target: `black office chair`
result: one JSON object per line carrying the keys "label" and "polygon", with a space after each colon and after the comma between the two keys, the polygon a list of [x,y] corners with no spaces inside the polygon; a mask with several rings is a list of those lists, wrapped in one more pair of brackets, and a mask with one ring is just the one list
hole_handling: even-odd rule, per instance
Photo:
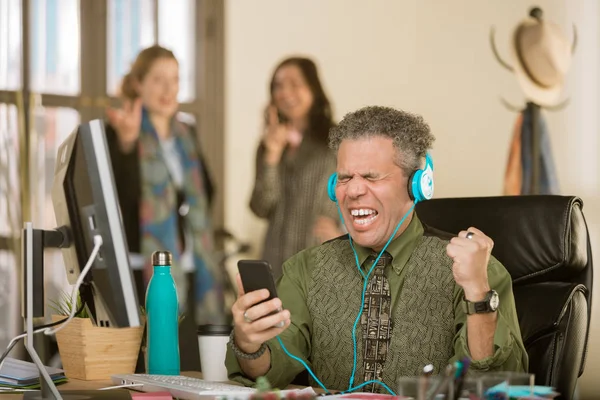
{"label": "black office chair", "polygon": [[493,239],[495,244],[492,254],[507,268],[513,279],[513,287],[519,321],[524,343],[529,356],[529,371],[536,375],[536,384],[552,386],[567,400],[573,398],[577,380],[584,370],[591,313],[592,271],[592,255],[586,222],[582,211],[583,203],[578,197],[541,195],[537,196],[521,196],[436,199],[420,203],[416,207],[417,213],[422,222],[437,229],[455,234],[472,226],[477,228]]}

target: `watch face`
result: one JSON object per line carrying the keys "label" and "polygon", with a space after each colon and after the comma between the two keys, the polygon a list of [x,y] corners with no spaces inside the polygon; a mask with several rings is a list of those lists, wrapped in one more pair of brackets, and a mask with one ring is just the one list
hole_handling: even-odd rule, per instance
{"label": "watch face", "polygon": [[499,305],[499,297],[497,293],[498,292],[493,291],[489,304],[492,311],[496,311]]}

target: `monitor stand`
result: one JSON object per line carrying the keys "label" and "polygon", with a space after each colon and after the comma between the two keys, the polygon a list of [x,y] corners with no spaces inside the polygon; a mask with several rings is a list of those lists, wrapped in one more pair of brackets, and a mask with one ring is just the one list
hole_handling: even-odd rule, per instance
{"label": "monitor stand", "polygon": [[25,236],[25,247],[23,252],[26,271],[26,311],[26,331],[25,346],[31,358],[37,367],[40,373],[40,386],[41,390],[37,391],[24,392],[23,399],[34,400],[62,400],[109,399],[132,399],[131,395],[128,390],[118,389],[102,391],[94,390],[87,390],[59,391],[47,371],[38,354],[34,347],[33,334],[33,306],[34,302],[33,287],[33,274],[34,270],[33,261],[34,247],[32,222],[27,222],[23,233]]}

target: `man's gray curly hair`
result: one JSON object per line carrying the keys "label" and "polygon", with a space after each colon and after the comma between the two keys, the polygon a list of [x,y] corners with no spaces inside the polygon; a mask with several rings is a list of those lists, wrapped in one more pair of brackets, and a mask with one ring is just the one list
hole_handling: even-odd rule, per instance
{"label": "man's gray curly hair", "polygon": [[407,177],[421,167],[427,151],[430,149],[435,138],[431,132],[429,126],[424,120],[422,116],[382,106],[368,106],[347,114],[338,125],[330,129],[329,138],[329,147],[337,153],[342,140],[355,140],[378,136],[391,138],[397,153],[396,163],[403,171]]}

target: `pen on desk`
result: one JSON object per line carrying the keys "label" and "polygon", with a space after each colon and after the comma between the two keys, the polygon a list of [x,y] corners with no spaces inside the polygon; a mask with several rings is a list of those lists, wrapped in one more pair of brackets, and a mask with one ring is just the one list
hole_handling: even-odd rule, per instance
{"label": "pen on desk", "polygon": [[456,370],[456,365],[452,364],[447,365],[445,370],[443,379],[440,379],[438,384],[436,388],[432,392],[428,399],[429,400],[433,400],[440,394],[442,394],[447,391],[447,387],[449,383],[453,378]]}
{"label": "pen on desk", "polygon": [[470,364],[470,359],[465,357],[460,363],[460,369],[457,369],[455,376],[454,399],[454,400],[458,400],[460,397],[464,383],[465,377],[468,371]]}
{"label": "pen on desk", "polygon": [[432,364],[427,364],[423,369],[422,374],[419,380],[419,385],[418,400],[426,400],[426,397],[427,389],[429,385],[429,378],[432,374],[434,368]]}

